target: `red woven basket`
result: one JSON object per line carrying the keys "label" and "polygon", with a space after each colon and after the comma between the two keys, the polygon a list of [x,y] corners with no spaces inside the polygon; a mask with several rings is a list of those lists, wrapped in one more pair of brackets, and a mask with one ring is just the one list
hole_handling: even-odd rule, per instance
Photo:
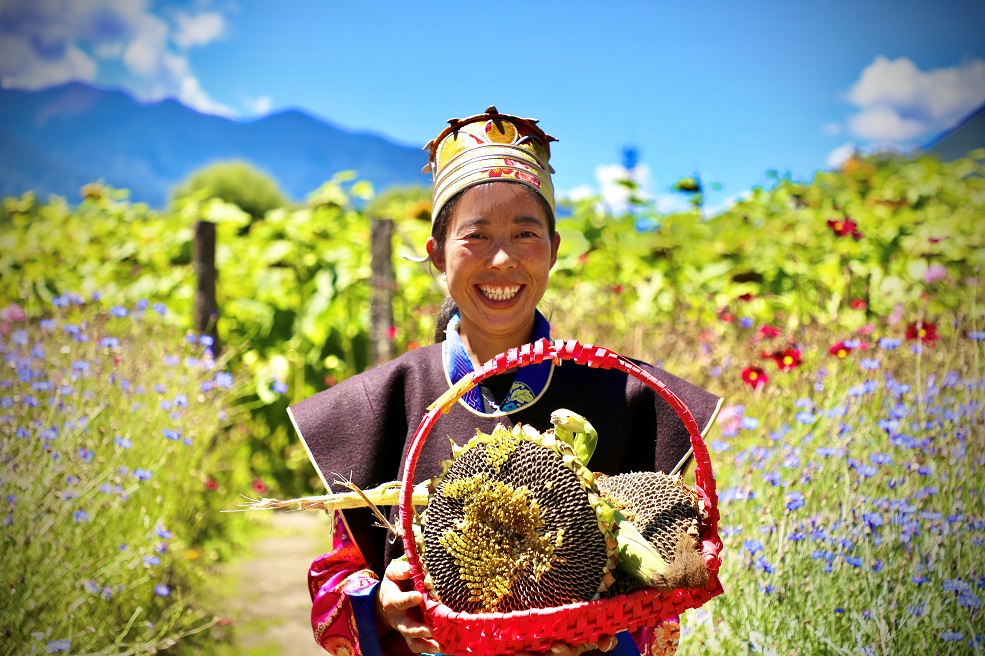
{"label": "red woven basket", "polygon": [[[420,423],[405,461],[400,500],[400,519],[403,530],[403,541],[416,589],[424,595],[423,613],[443,653],[494,656],[521,651],[546,651],[556,642],[578,645],[597,641],[600,637],[657,624],[670,615],[700,606],[723,591],[718,575],[722,545],[718,532],[718,502],[709,454],[692,414],[682,401],[653,376],[632,362],[605,348],[572,341],[550,341],[544,339],[498,355],[455,385],[432,404]],[[620,370],[639,379],[651,387],[674,408],[689,432],[696,464],[695,482],[709,515],[703,523],[699,537],[710,575],[706,587],[698,589],[680,589],[669,592],[646,589],[609,598],[549,608],[503,613],[458,613],[433,598],[424,582],[425,575],[413,535],[414,510],[412,502],[414,471],[425,440],[440,415],[446,413],[467,391],[486,378],[513,368],[539,363],[550,358],[558,365],[567,360],[589,367]]]}

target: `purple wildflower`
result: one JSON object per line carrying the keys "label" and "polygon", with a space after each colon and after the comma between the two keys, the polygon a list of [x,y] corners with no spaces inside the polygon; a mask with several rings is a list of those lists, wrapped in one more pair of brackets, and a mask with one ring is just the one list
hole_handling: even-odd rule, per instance
{"label": "purple wildflower", "polygon": [[799,491],[791,491],[786,496],[786,501],[785,508],[789,511],[795,511],[801,508],[803,508],[805,503],[803,494]]}
{"label": "purple wildflower", "polygon": [[878,466],[892,464],[893,460],[892,456],[888,454],[880,453],[872,453],[869,458],[870,462]]}

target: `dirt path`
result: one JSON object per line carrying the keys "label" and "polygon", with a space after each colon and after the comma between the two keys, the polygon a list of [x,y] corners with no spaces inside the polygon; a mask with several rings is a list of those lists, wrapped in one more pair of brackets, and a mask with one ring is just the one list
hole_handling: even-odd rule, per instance
{"label": "dirt path", "polygon": [[311,605],[306,583],[307,571],[313,559],[328,549],[327,517],[315,511],[301,512],[276,511],[270,514],[270,527],[265,536],[252,545],[250,556],[230,565],[224,576],[229,583],[229,615],[233,622],[235,640],[232,652],[238,656],[326,656],[313,640],[309,619]]}

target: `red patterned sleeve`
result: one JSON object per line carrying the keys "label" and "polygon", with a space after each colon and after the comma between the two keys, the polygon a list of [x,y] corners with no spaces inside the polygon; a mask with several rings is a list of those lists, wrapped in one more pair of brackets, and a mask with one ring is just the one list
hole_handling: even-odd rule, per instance
{"label": "red patterned sleeve", "polygon": [[375,589],[380,579],[367,565],[357,545],[351,538],[341,513],[336,511],[333,550],[313,561],[308,576],[308,585],[313,604],[311,615],[312,628],[316,642],[330,653],[339,656],[380,656],[382,652],[376,628],[374,605]]}

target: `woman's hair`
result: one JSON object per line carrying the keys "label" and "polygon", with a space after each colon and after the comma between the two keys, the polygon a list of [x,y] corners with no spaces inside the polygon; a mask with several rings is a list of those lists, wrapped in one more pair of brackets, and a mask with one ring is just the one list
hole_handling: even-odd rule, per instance
{"label": "woman's hair", "polygon": [[[431,235],[435,241],[435,252],[439,253],[443,250],[453,212],[459,201],[470,188],[466,188],[447,201],[442,207],[432,226]],[[442,303],[437,313],[434,337],[435,344],[445,340],[445,331],[449,322],[454,315],[459,312],[459,308],[451,296],[447,296]],[[549,235],[553,236],[556,230],[556,219],[553,212],[545,199],[539,194],[522,183],[514,182],[525,188],[530,195],[536,199],[543,209],[547,218]],[[510,182],[505,180],[498,180],[504,182]]]}

